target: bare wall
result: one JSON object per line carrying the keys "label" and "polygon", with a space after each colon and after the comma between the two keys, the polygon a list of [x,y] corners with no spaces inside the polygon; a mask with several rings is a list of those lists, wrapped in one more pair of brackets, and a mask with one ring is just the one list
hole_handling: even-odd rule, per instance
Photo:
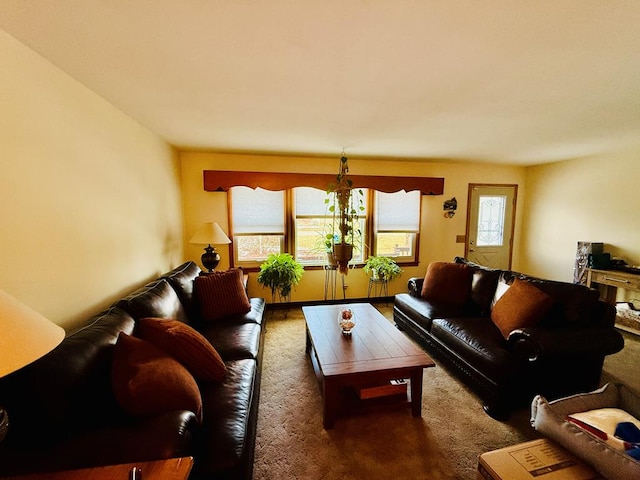
{"label": "bare wall", "polygon": [[181,262],[183,257],[183,230],[178,155],[168,144],[4,32],[0,29],[0,56],[2,67],[0,79],[0,216],[2,223],[0,238],[0,287],[67,329],[77,326],[128,290]]}
{"label": "bare wall", "polygon": [[605,242],[605,251],[636,265],[640,264],[640,218],[638,214],[640,183],[640,149],[531,167],[527,169],[527,192],[524,200],[526,207],[523,223],[524,236],[521,249],[522,267],[536,275],[564,281],[572,281],[575,256],[578,241]]}

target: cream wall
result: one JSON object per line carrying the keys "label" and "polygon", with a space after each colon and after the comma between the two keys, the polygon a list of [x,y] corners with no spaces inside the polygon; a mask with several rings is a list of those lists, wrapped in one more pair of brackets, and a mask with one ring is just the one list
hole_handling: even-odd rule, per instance
{"label": "cream wall", "polygon": [[[407,267],[400,278],[389,285],[389,295],[406,290],[406,280],[412,276],[423,276],[429,261],[451,261],[455,255],[464,255],[464,244],[456,243],[456,235],[465,235],[468,183],[498,183],[519,184],[519,195],[525,192],[525,169],[520,167],[508,167],[483,164],[432,162],[434,163],[386,161],[351,157],[349,161],[351,174],[445,177],[444,196],[423,196],[422,207],[422,226],[420,249],[420,265],[416,267]],[[182,152],[180,156],[182,172],[182,184],[185,218],[185,246],[186,258],[199,261],[202,250],[201,246],[191,245],[188,240],[202,222],[213,221],[218,222],[225,232],[229,233],[226,194],[219,192],[205,192],[203,188],[203,170],[223,170],[316,173],[337,173],[339,162],[339,154],[334,158],[278,156],[272,155],[234,154],[199,152]],[[292,302],[319,300],[324,299],[324,272],[307,269],[299,286],[292,293]],[[358,268],[347,275],[347,298],[366,298],[368,277]],[[453,196],[458,199],[458,213],[451,219],[444,219],[442,203]],[[256,273],[250,273],[249,294],[256,296],[263,296],[270,301],[270,293],[255,282]],[[229,268],[229,252],[218,247],[222,257],[220,269]],[[521,213],[519,208],[515,235],[517,243],[520,236]],[[520,254],[517,244],[514,249],[514,266],[518,265]]]}
{"label": "cream wall", "polygon": [[638,214],[640,183],[640,149],[610,155],[572,160],[527,168],[527,192],[524,199],[526,207],[523,223],[525,234],[521,243],[521,266],[536,275],[565,281],[572,281],[575,256],[578,241],[605,242],[605,251],[636,265],[640,264],[640,218]]}
{"label": "cream wall", "polygon": [[0,78],[0,287],[67,329],[77,326],[123,293],[179,263],[183,259],[181,197],[177,154],[166,143],[4,32],[0,29],[0,56],[2,67]]}

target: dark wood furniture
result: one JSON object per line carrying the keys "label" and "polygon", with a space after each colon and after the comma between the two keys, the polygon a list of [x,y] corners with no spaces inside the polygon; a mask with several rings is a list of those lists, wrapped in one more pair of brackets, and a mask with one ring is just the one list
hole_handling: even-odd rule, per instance
{"label": "dark wood furniture", "polygon": [[[423,369],[435,366],[435,362],[402,333],[370,304],[350,304],[348,305],[328,305],[303,307],[306,325],[306,347],[319,380],[323,397],[323,423],[325,429],[333,428],[341,403],[341,393],[346,388],[357,388],[364,385],[387,382],[393,379],[410,378],[410,401],[406,403],[411,407],[412,416],[421,417]],[[342,308],[350,308],[354,312],[357,324],[350,336],[343,335],[338,324],[338,314]]]}
{"label": "dark wood furniture", "polygon": [[187,480],[193,464],[193,457],[183,457],[164,460],[152,461],[95,467],[73,470],[8,477],[4,480],[131,480],[133,468],[140,469],[135,479],[156,480]]}

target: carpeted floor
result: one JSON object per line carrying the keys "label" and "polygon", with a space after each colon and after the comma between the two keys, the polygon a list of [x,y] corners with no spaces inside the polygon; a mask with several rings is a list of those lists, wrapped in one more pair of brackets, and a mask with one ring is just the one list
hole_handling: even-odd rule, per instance
{"label": "carpeted floor", "polygon": [[[514,413],[508,422],[497,422],[484,413],[480,401],[442,367],[427,369],[424,374],[423,418],[413,418],[408,410],[387,410],[338,420],[334,429],[325,431],[322,425],[322,408],[320,392],[310,361],[305,352],[305,335],[304,318],[300,309],[293,308],[288,311],[278,310],[268,312],[254,473],[254,480],[289,479],[395,479],[476,479],[477,456],[484,452],[540,437],[529,424],[529,409],[524,409]],[[602,381],[622,381],[637,388],[637,363],[640,358],[640,342],[632,334],[625,334],[626,345],[624,351],[607,358]],[[392,319],[391,304],[381,304],[377,306],[388,319]]]}

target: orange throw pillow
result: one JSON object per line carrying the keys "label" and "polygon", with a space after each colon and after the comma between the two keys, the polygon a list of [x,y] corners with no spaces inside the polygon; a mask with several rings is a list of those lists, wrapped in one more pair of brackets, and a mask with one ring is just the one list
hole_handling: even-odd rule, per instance
{"label": "orange throw pillow", "polygon": [[197,380],[208,381],[221,381],[226,373],[226,367],[223,360],[215,349],[204,336],[190,326],[178,320],[157,318],[143,318],[137,322],[136,331],[136,336],[157,346],[180,362]]}
{"label": "orange throw pillow", "polygon": [[201,316],[204,321],[213,321],[231,315],[248,313],[251,309],[251,305],[244,286],[242,269],[231,269],[223,272],[214,272],[206,275],[202,275],[195,278],[195,293],[199,303]]}
{"label": "orange throw pillow", "polygon": [[470,297],[472,280],[472,271],[470,267],[464,264],[459,264],[444,262],[433,262],[428,265],[421,292],[421,296],[427,300],[441,302],[453,305],[463,305],[467,303]]}
{"label": "orange throw pillow", "polygon": [[177,410],[188,410],[193,412],[201,422],[202,418],[202,398],[196,381],[184,366],[159,348],[148,342],[121,332],[115,346],[111,375],[114,393],[121,407],[131,415],[144,417],[158,415]]}
{"label": "orange throw pillow", "polygon": [[494,323],[500,330],[504,338],[507,339],[510,333],[515,329],[534,326],[538,323],[551,307],[554,301],[553,298],[530,283],[516,278],[513,283],[495,304],[491,312],[491,318]]}

